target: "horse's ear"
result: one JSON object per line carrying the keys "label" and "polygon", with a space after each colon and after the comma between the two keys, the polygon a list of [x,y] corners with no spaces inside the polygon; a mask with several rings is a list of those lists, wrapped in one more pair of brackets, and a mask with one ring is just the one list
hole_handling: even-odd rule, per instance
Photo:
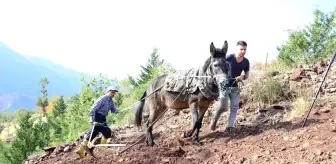
{"label": "horse's ear", "polygon": [[225,55],[227,53],[228,49],[228,42],[225,40],[224,44],[222,48],[222,51]]}
{"label": "horse's ear", "polygon": [[211,42],[210,47],[210,52],[212,56],[215,54],[215,49],[216,49],[213,42]]}

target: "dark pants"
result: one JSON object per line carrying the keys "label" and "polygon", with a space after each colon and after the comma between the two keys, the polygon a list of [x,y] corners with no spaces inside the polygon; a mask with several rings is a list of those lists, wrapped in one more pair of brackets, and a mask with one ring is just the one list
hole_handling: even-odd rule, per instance
{"label": "dark pants", "polygon": [[95,120],[94,121],[96,122],[95,125],[92,123],[90,128],[88,130],[85,135],[85,139],[88,140],[90,139],[91,131],[92,133],[92,128],[94,128],[93,131],[92,136],[90,141],[92,141],[99,133],[99,132],[103,134],[104,138],[106,138],[106,139],[111,137],[111,130],[107,125],[106,121],[106,117],[103,115],[97,113],[95,116]]}

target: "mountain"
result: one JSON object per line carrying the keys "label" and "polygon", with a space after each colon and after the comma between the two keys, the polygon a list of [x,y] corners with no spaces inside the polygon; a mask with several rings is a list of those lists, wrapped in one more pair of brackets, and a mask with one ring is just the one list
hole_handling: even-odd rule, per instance
{"label": "mountain", "polygon": [[69,96],[79,92],[81,85],[82,85],[80,79],[82,76],[86,77],[94,77],[93,75],[82,73],[41,58],[24,56],[15,51],[3,43],[0,42],[0,109],[7,109],[14,110],[21,107],[30,109],[35,108],[35,100],[40,95],[39,86],[39,82],[42,77],[47,77],[49,83],[47,87],[49,96],[54,95],[60,95]]}

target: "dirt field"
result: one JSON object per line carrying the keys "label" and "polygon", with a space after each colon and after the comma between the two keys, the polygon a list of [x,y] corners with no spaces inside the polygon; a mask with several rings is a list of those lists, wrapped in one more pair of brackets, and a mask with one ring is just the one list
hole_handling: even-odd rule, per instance
{"label": "dirt field", "polygon": [[[192,145],[190,139],[183,139],[180,137],[183,131],[191,126],[179,126],[190,122],[190,114],[181,112],[179,116],[173,116],[172,112],[166,114],[166,117],[160,121],[161,125],[157,126],[154,131],[156,142],[159,146],[157,147],[148,147],[143,141],[130,149],[119,156],[116,156],[116,149],[108,148],[101,150],[95,149],[94,152],[98,159],[95,159],[90,156],[80,159],[72,152],[60,154],[56,157],[40,162],[53,164],[60,163],[95,163],[99,164],[106,163],[145,163],[143,164],[157,163],[258,163],[336,163],[336,143],[335,114],[333,109],[324,107],[320,110],[314,109],[306,127],[301,128],[303,118],[298,118],[289,122],[285,121],[280,117],[274,120],[274,116],[286,113],[281,109],[270,109],[267,111],[259,112],[255,115],[246,116],[247,120],[256,118],[265,124],[243,125],[248,121],[241,121],[237,127],[237,131],[233,134],[228,134],[223,131],[226,119],[222,118],[218,130],[213,132],[209,130],[208,125],[209,116],[204,125],[201,132],[201,146]],[[124,143],[135,141],[142,133],[137,133],[135,129],[128,128],[123,131],[119,131],[120,136],[124,136],[117,142]],[[244,120],[244,116],[240,116],[240,120]],[[267,116],[260,117],[262,114]]]}

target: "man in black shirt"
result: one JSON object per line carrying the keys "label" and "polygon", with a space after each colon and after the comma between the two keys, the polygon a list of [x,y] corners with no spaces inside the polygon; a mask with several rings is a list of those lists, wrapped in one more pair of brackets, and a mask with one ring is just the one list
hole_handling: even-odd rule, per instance
{"label": "man in black shirt", "polygon": [[[224,89],[227,87],[220,87],[220,102],[219,100],[220,105],[218,109],[215,109],[215,113],[211,121],[210,126],[211,130],[215,130],[217,121],[222,113],[228,109],[228,101],[230,98],[230,113],[228,121],[227,130],[232,132],[238,109],[239,109],[240,95],[240,91],[239,87],[237,83],[244,80],[248,78],[250,65],[248,59],[244,57],[246,53],[247,43],[244,41],[238,41],[237,44],[236,54],[231,54],[226,56],[227,62],[229,64],[229,68],[228,77],[231,79],[227,82],[224,78],[217,79],[218,84],[225,84],[225,86],[228,86],[228,89]],[[241,73],[244,71],[244,74]]]}

